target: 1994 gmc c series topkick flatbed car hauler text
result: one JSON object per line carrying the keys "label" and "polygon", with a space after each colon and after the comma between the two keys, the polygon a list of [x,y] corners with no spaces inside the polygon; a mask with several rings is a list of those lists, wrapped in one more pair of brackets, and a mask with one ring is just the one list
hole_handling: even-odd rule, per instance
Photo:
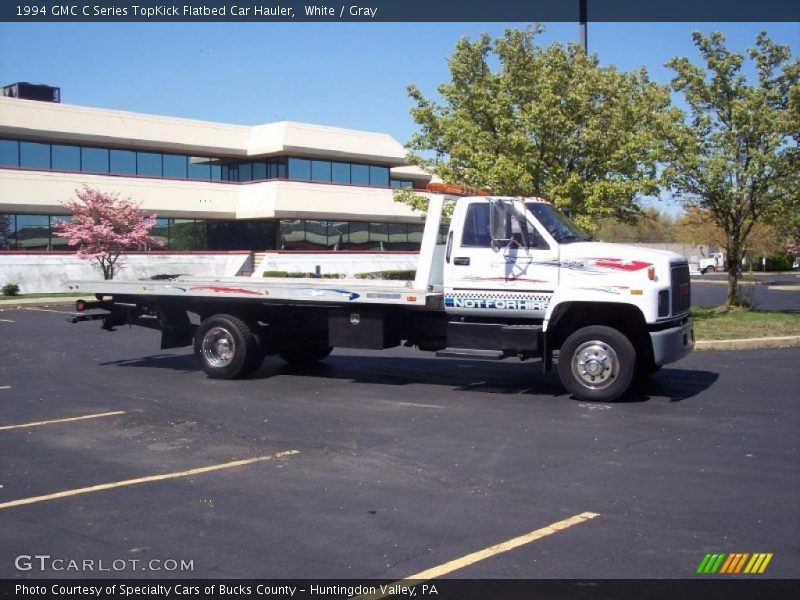
{"label": "1994 gmc c series topkick flatbed car hauler text", "polygon": [[[402,344],[436,352],[438,356],[481,359],[540,358],[548,371],[556,354],[560,381],[577,398],[610,402],[625,393],[637,376],[646,376],[689,353],[694,345],[690,308],[689,266],[679,254],[622,245],[592,242],[552,205],[538,198],[460,197],[432,193],[414,281],[404,282],[355,280],[222,278],[179,277],[169,280],[74,282],[72,288],[95,295],[97,301],[78,300],[76,310],[103,309],[107,312],[81,314],[72,321],[101,319],[106,330],[125,323],[161,329],[161,348],[193,346],[195,354],[209,377],[232,379],[256,371],[267,354],[277,354],[291,364],[311,364],[326,358],[334,347],[380,350]],[[444,201],[456,200],[445,244],[437,244]],[[199,314],[199,326],[192,323],[188,313]]]}

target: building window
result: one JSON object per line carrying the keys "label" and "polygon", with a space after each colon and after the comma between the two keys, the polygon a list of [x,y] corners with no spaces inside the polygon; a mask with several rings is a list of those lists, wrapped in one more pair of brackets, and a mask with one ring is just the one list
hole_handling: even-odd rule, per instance
{"label": "building window", "polygon": [[187,179],[187,156],[168,154],[163,154],[163,175],[166,178],[181,179]]}
{"label": "building window", "polygon": [[50,249],[50,225],[49,216],[45,215],[26,215],[18,214],[16,217],[16,230],[13,236],[15,248],[21,250],[46,250]]}
{"label": "building window", "polygon": [[19,167],[19,142],[15,140],[0,139],[0,165],[4,166]]}
{"label": "building window", "polygon": [[301,247],[305,239],[305,224],[304,220],[281,220],[279,230],[279,249],[295,249]]}
{"label": "building window", "polygon": [[253,172],[252,163],[248,162],[238,164],[238,181],[242,182],[249,181],[253,180]]}
{"label": "building window", "polygon": [[83,172],[96,173],[109,173],[109,150],[103,148],[81,147],[81,169]]}
{"label": "building window", "polygon": [[80,147],[69,145],[60,145],[54,144],[51,151],[52,157],[52,169],[62,171],[81,171],[81,166]]}
{"label": "building window", "polygon": [[311,161],[306,159],[294,158],[289,158],[288,163],[288,179],[307,181],[311,179]]}
{"label": "building window", "polygon": [[190,157],[188,159],[188,178],[194,180],[203,180],[207,181],[211,179],[211,159],[204,157]]}
{"label": "building window", "polygon": [[262,181],[267,179],[267,163],[262,161],[252,162],[252,179],[255,181]]}
{"label": "building window", "polygon": [[170,229],[170,219],[164,218],[158,218],[155,225],[150,231],[150,236],[151,236],[159,240],[163,245],[161,249],[167,248],[169,243],[170,235],[169,237]]}
{"label": "building window", "polygon": [[132,175],[136,174],[136,154],[132,151],[111,149],[110,152],[110,171],[112,174],[127,175]]}
{"label": "building window", "polygon": [[351,183],[356,185],[369,186],[369,166],[361,164],[351,164]]}
{"label": "building window", "polygon": [[328,222],[328,239],[327,244],[330,249],[337,250],[345,249],[349,243],[349,222]]}
{"label": "building window", "polygon": [[413,189],[413,181],[408,180],[390,179],[390,186],[395,189]]}
{"label": "building window", "polygon": [[20,164],[23,168],[42,169],[51,169],[50,144],[32,142],[20,142]]}
{"label": "building window", "polygon": [[317,182],[331,182],[331,164],[329,161],[311,160],[311,180]]}
{"label": "building window", "polygon": [[0,250],[13,249],[13,241],[12,237],[15,230],[15,215],[0,213]]}
{"label": "building window", "polygon": [[342,184],[351,184],[351,165],[348,163],[332,162],[332,182]]}
{"label": "building window", "polygon": [[389,187],[389,167],[370,165],[369,169],[370,173],[370,186]]}
{"label": "building window", "polygon": [[141,152],[141,151],[137,153],[137,174],[143,176],[160,178],[163,177],[162,158],[162,153],[146,152]]}
{"label": "building window", "polygon": [[295,157],[240,161],[235,159],[173,154],[145,151],[4,139],[0,139],[0,167],[19,167],[44,170],[73,171],[102,174],[129,175],[182,180],[247,182],[284,179],[365,186],[402,188],[413,187],[413,182],[406,180],[390,180],[390,169],[384,166]]}
{"label": "building window", "polygon": [[319,247],[320,250],[327,245],[327,221],[321,220],[305,220],[306,228],[306,244],[312,247]]}

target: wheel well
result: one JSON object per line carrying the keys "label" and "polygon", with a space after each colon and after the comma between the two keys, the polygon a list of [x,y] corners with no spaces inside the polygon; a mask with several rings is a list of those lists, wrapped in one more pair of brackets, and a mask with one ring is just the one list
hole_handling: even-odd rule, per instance
{"label": "wheel well", "polygon": [[548,324],[548,335],[551,349],[559,349],[568,336],[583,327],[593,325],[604,325],[618,330],[627,336],[631,341],[640,357],[645,356],[652,351],[650,344],[644,315],[638,307],[630,304],[591,302],[571,302],[558,306]]}

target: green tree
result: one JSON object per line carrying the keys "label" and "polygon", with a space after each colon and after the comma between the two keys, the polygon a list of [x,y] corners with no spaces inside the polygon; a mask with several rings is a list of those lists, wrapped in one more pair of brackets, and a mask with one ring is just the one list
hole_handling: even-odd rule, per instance
{"label": "green tree", "polygon": [[660,211],[654,207],[647,207],[640,212],[632,222],[623,222],[613,218],[604,218],[599,221],[596,236],[600,240],[608,242],[657,242],[661,243],[672,242],[676,240],[675,220],[668,214]]}
{"label": "green tree", "polygon": [[697,66],[686,58],[673,58],[667,65],[676,72],[671,87],[684,95],[689,112],[680,148],[664,173],[683,197],[686,205],[706,214],[723,232],[729,272],[727,305],[741,305],[738,286],[742,254],[755,225],[761,221],[780,214],[788,207],[797,206],[798,184],[798,136],[800,132],[798,77],[800,66],[797,59],[792,60],[790,49],[772,42],[764,32],[760,32],[748,54],[757,71],[757,82],[749,83],[742,72],[745,56],[725,48],[725,37],[718,32],[705,36],[696,31],[692,38],[706,66]]}
{"label": "green tree", "polygon": [[[442,178],[444,182],[490,190],[494,195],[544,196],[560,207],[569,209],[584,228],[596,230],[595,219],[613,216],[627,221],[638,211],[637,196],[657,194],[659,182],[658,163],[671,148],[666,142],[680,121],[680,111],[670,108],[669,88],[649,81],[646,71],[620,72],[614,67],[599,66],[597,56],[585,54],[578,45],[552,44],[544,49],[533,42],[542,29],[536,25],[523,30],[507,29],[502,37],[493,39],[485,33],[476,40],[460,39],[449,61],[450,81],[437,87],[441,101],[426,98],[414,84],[407,88],[415,104],[410,112],[420,129],[409,142],[410,160]],[[413,198],[401,196],[400,200],[413,203]]]}

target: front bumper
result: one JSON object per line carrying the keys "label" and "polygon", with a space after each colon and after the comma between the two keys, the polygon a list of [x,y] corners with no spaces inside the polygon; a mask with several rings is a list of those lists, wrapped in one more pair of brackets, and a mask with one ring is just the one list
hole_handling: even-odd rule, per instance
{"label": "front bumper", "polygon": [[656,365],[662,365],[674,362],[679,360],[691,352],[694,347],[693,321],[689,317],[686,322],[678,326],[672,328],[654,332],[650,332],[654,361]]}

